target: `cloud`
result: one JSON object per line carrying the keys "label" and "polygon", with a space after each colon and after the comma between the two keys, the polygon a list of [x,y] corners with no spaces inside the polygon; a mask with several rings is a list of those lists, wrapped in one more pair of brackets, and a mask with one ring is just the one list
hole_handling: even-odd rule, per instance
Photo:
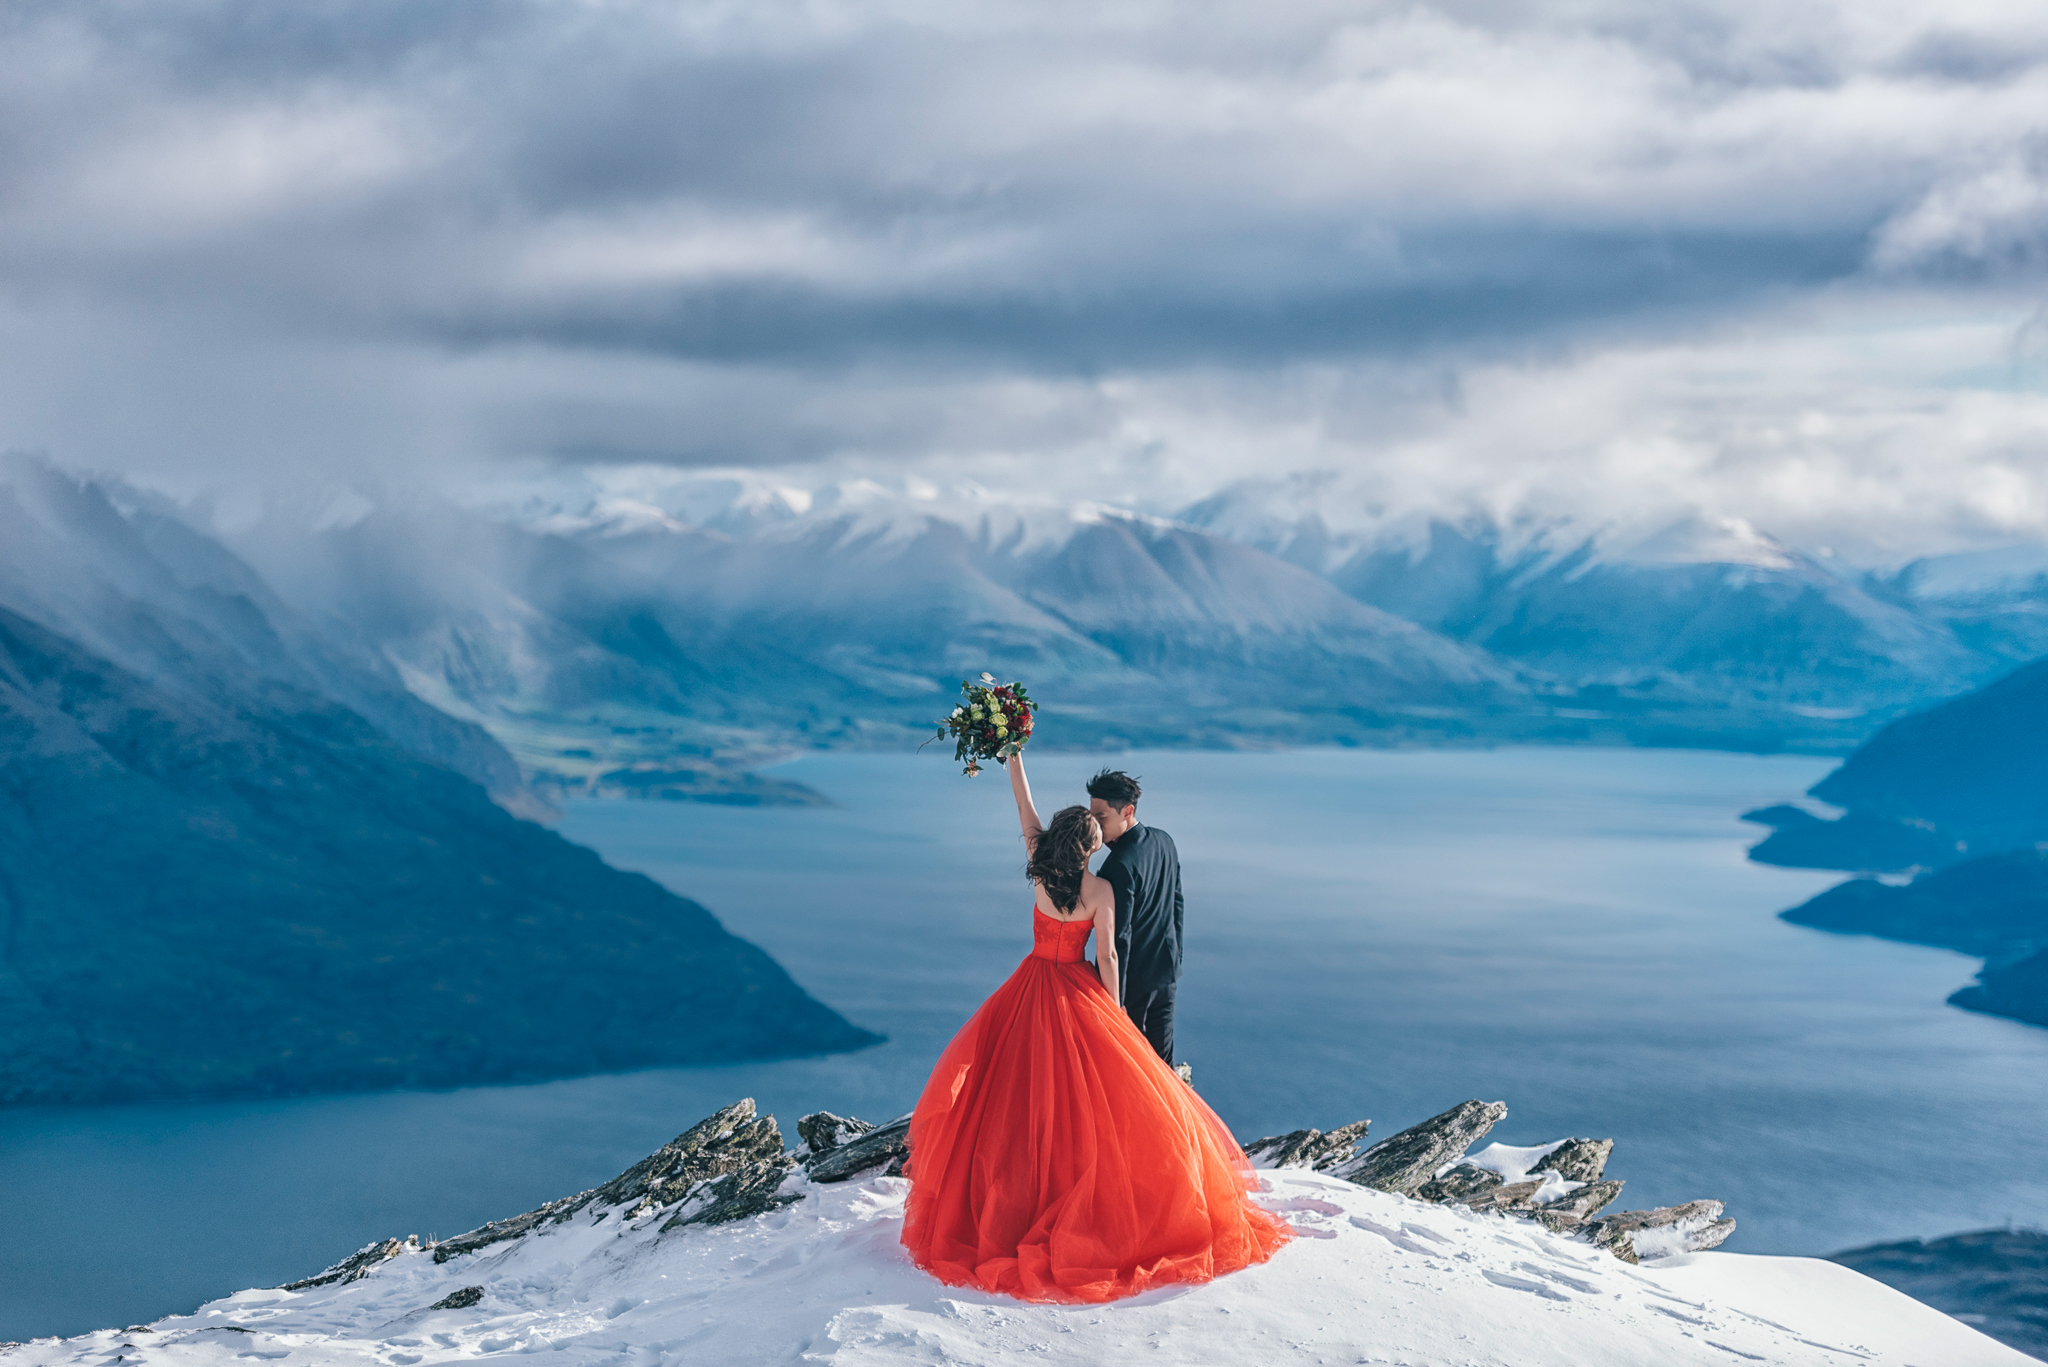
{"label": "cloud", "polygon": [[[0,442],[188,483],[306,470],[483,471],[510,459],[932,471],[950,460],[1009,461],[1023,481],[1187,485],[1323,461],[1427,500],[1491,490],[1691,489],[1804,514],[1800,479],[1693,475],[1735,469],[1793,406],[1858,412],[1836,465],[1800,467],[1859,508],[1871,453],[1907,441],[1961,460],[1984,412],[2026,408],[2002,355],[2038,296],[2048,120],[2048,17],[1988,0],[1791,3],[1087,4],[763,2],[680,6],[643,0],[359,0],[286,8],[250,0],[170,0],[153,5],[18,4],[0,24]],[[1970,361],[1911,346],[1912,364],[1871,361],[1857,331],[1877,317],[1918,336],[1969,335]],[[1803,358],[1719,389],[1698,377],[1747,353]],[[1579,396],[1540,441],[1524,426],[1542,393]],[[1970,520],[1952,497],[1924,533],[1939,539]]]}

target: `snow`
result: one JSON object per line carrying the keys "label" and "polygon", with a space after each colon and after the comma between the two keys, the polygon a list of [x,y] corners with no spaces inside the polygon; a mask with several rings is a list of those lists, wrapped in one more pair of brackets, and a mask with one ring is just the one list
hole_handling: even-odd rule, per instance
{"label": "snow", "polygon": [[1496,1142],[1479,1151],[1451,1161],[1438,1171],[1438,1176],[1461,1164],[1468,1165],[1498,1174],[1506,1185],[1528,1180],[1531,1170],[1544,1158],[1568,1141],[1559,1140],[1540,1145],[1517,1147]]}
{"label": "snow", "polygon": [[[126,1363],[186,1367],[247,1367],[248,1362],[406,1367],[547,1352],[551,1363],[658,1367],[662,1364],[979,1364],[1018,1359],[1080,1367],[1127,1359],[1224,1367],[1322,1363],[1609,1367],[1704,1363],[1895,1364],[1901,1367],[2026,1367],[2032,1360],[1856,1272],[1820,1260],[1689,1253],[1636,1268],[1525,1223],[1370,1191],[1307,1169],[1262,1173],[1262,1200],[1303,1234],[1269,1263],[1200,1287],[1166,1289],[1107,1306],[1038,1306],[943,1286],[908,1264],[898,1241],[905,1180],[885,1177],[821,1187],[791,1177],[806,1199],[767,1215],[723,1226],[660,1232],[666,1211],[628,1224],[617,1211],[586,1211],[570,1223],[436,1266],[428,1252],[404,1252],[357,1281],[300,1291],[248,1290],[148,1327],[34,1342],[0,1354],[4,1367]],[[468,1285],[484,1288],[481,1303],[462,1311],[427,1308]]]}
{"label": "snow", "polygon": [[[1504,1185],[1530,1180],[1532,1168],[1545,1157],[1568,1141],[1558,1140],[1546,1144],[1520,1147],[1494,1143],[1477,1152],[1452,1161],[1438,1170],[1438,1177],[1463,1163],[1499,1174]],[[1561,1173],[1547,1171],[1536,1175],[1543,1184],[1526,1198],[1531,1204],[1546,1205],[1586,1186],[1584,1182],[1565,1178]]]}

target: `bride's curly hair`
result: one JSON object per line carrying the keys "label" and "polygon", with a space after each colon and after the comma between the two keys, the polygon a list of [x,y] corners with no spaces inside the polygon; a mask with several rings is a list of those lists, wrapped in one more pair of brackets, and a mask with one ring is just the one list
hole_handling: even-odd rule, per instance
{"label": "bride's curly hair", "polygon": [[1088,859],[1100,839],[1100,827],[1088,808],[1076,805],[1060,809],[1038,836],[1025,870],[1027,878],[1042,883],[1054,907],[1069,913],[1077,906]]}

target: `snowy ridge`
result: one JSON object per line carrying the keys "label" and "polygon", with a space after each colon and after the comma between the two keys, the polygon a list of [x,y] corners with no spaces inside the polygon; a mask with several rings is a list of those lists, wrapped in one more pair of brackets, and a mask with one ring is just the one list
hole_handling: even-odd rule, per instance
{"label": "snowy ridge", "polygon": [[3,1352],[7,1367],[142,1362],[192,1367],[243,1367],[245,1361],[407,1367],[548,1352],[564,1364],[976,1364],[1018,1359],[1086,1367],[1126,1360],[1195,1364],[1386,1363],[1648,1367],[1652,1364],[1885,1364],[1897,1367],[2024,1367],[2033,1360],[1863,1275],[1822,1260],[1696,1252],[1632,1267],[1595,1249],[1519,1222],[1367,1189],[1307,1169],[1262,1172],[1260,1202],[1289,1220],[1300,1236],[1269,1263],[1200,1287],[1164,1289],[1108,1306],[1038,1306],[943,1286],[910,1265],[898,1241],[906,1180],[885,1176],[821,1186],[794,1172],[782,1188],[796,1203],[729,1225],[667,1229],[669,1209],[642,1216],[592,1207],[565,1223],[441,1263],[411,1244],[358,1278],[303,1290],[248,1290],[153,1324],[19,1346]]}

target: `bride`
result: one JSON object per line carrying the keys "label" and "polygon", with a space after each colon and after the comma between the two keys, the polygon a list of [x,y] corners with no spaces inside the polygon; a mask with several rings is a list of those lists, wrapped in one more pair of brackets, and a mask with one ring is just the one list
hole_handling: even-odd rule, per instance
{"label": "bride", "polygon": [[[1068,806],[1043,825],[1034,806],[1020,756],[1007,760],[1034,888],[1033,951],[958,1032],[938,1061],[912,1117],[903,1241],[916,1263],[944,1282],[1039,1301],[1101,1303],[1169,1283],[1200,1282],[1268,1259],[1290,1234],[1283,1222],[1248,1201],[1256,1180],[1240,1149],[1216,1114],[1165,1065],[1119,1006],[1113,892],[1086,867],[1103,841],[1087,807]],[[1095,965],[1083,959],[1091,931],[1098,947]]]}

